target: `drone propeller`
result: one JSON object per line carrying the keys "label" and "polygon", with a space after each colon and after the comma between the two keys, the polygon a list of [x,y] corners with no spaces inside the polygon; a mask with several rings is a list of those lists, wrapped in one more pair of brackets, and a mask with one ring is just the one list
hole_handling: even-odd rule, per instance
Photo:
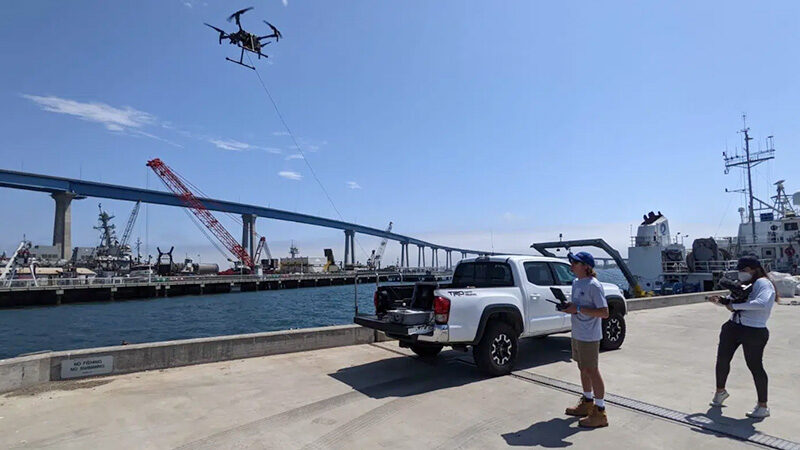
{"label": "drone propeller", "polygon": [[270,35],[263,36],[259,37],[259,40],[273,37],[278,41],[283,37],[280,31],[274,26],[270,23],[265,20],[263,22],[269,26],[272,30],[274,32]]}
{"label": "drone propeller", "polygon": [[219,32],[219,42],[221,45],[223,39],[226,37],[226,33],[221,29],[211,25],[207,23],[204,23],[204,24],[213,29]]}
{"label": "drone propeller", "polygon": [[249,7],[244,9],[243,9],[236,12],[230,15],[227,20],[230,22],[235,19],[236,21],[237,25],[239,25],[240,17],[242,14],[250,10],[254,9],[253,7]]}

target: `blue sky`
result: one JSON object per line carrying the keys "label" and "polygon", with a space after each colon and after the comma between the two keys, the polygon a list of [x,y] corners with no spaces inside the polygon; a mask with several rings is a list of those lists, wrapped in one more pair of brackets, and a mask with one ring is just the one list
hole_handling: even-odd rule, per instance
{"label": "blue sky", "polygon": [[[625,251],[630,230],[647,210],[660,210],[669,216],[673,229],[694,236],[735,234],[740,198],[723,190],[738,187],[739,174],[723,175],[721,151],[740,146],[741,113],[746,112],[757,145],[774,133],[779,159],[759,172],[755,184],[765,198],[770,181],[786,177],[789,192],[798,191],[800,92],[797,77],[800,61],[800,4],[793,2],[501,2],[248,1],[244,2],[176,1],[94,2],[29,1],[4,4],[0,33],[4,67],[0,74],[0,167],[142,187],[163,188],[144,163],[157,156],[211,196],[331,217],[338,217],[291,142],[252,72],[223,60],[238,53],[231,45],[217,45],[216,36],[203,22],[231,28],[224,18],[238,7],[256,6],[242,18],[245,26],[266,35],[265,18],[280,28],[286,39],[266,47],[271,59],[255,63],[313,167],[345,219],[381,228],[392,219],[398,232],[457,246],[524,251],[533,240],[603,236]],[[24,235],[36,243],[50,244],[54,202],[43,193],[0,191],[0,249],[11,249]],[[178,253],[222,259],[180,209],[151,206],[141,216],[135,232],[153,248],[175,245]],[[319,255],[330,245],[341,258],[344,237],[337,231],[260,219],[257,229],[268,237],[276,254],[284,254],[293,239],[305,254]],[[97,199],[73,203],[73,245],[94,245]],[[102,201],[123,228],[131,203]],[[376,244],[374,239],[360,238],[359,260]],[[235,237],[240,233],[233,221],[223,219]],[[389,246],[388,260],[399,256],[399,248]]]}

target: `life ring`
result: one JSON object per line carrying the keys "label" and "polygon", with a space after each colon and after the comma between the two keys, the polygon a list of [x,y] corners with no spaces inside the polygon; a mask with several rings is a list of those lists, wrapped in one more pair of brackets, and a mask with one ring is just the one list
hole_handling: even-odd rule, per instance
{"label": "life ring", "polygon": [[786,256],[790,257],[790,258],[794,256],[795,252],[794,248],[791,245],[784,250],[784,252],[786,255]]}

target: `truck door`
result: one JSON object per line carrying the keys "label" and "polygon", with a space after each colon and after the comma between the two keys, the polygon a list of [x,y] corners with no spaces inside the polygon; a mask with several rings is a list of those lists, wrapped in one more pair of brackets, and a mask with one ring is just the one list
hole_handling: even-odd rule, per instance
{"label": "truck door", "polygon": [[[571,299],[572,282],[577,278],[567,263],[556,263],[552,262],[547,264],[549,264],[553,270],[555,281],[554,285],[562,290],[567,298],[567,299]],[[562,317],[563,325],[565,328],[571,325],[571,318],[569,314],[563,313],[559,313]]]}
{"label": "truck door", "polygon": [[554,304],[546,300],[557,301],[555,297],[549,289],[556,284],[553,272],[547,262],[523,262],[525,273],[525,280],[523,280],[525,293],[526,334],[540,334],[546,332],[559,331],[564,328],[564,314],[557,311]]}

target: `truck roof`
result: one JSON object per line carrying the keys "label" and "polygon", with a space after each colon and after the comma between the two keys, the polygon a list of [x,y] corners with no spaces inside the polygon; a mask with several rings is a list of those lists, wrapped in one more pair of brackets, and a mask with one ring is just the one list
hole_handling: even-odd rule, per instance
{"label": "truck roof", "polygon": [[470,258],[466,258],[458,262],[473,262],[477,260],[483,261],[502,262],[510,261],[517,262],[540,261],[559,262],[563,263],[566,262],[566,258],[560,258],[532,255],[494,255],[490,256],[483,256]]}

